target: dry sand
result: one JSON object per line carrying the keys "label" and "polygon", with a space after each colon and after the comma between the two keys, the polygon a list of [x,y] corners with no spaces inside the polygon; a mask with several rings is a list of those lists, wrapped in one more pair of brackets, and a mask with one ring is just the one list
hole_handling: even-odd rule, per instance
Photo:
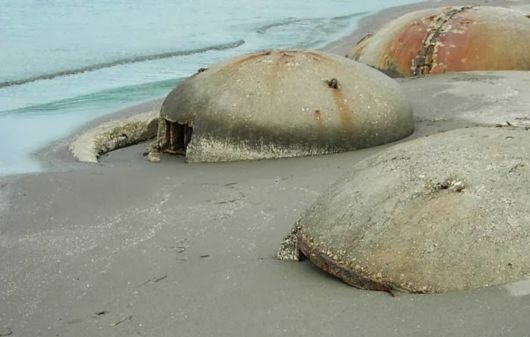
{"label": "dry sand", "polygon": [[[214,164],[185,164],[181,158],[164,156],[160,164],[150,164],[142,156],[144,144],[120,150],[103,157],[101,165],[74,163],[65,149],[68,139],[56,143],[43,155],[54,172],[0,178],[0,336],[11,331],[13,336],[331,336],[344,335],[367,336],[530,336],[530,281],[472,291],[434,295],[399,294],[394,299],[385,293],[357,290],[335,280],[306,262],[280,262],[273,258],[279,243],[301,212],[354,163],[390,145],[335,155],[279,160]],[[452,75],[401,82],[416,111],[417,130],[409,139],[451,129],[496,122],[494,111],[500,113],[498,123],[504,123],[503,112],[510,111],[522,124],[529,117],[530,72],[505,72]],[[364,20],[360,29],[374,28],[391,17],[412,8],[407,6],[403,9],[394,9]],[[463,108],[475,112],[457,120],[450,116]],[[448,1],[422,3],[414,6],[437,6]],[[530,1],[496,1],[503,4],[526,4]],[[146,106],[119,113],[120,117],[142,109]],[[481,111],[490,111],[488,120],[481,119]],[[436,117],[443,111],[445,118]]]}

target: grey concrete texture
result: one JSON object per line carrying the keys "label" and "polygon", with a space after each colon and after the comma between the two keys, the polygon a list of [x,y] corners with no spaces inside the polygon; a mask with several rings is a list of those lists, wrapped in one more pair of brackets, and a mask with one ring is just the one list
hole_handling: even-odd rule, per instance
{"label": "grey concrete texture", "polygon": [[451,122],[466,126],[483,126],[510,125],[522,127],[530,127],[530,71],[491,71],[487,72],[469,72],[430,76],[399,81],[408,100],[412,105],[416,122],[423,121],[430,123]]}
{"label": "grey concrete texture", "polygon": [[[61,139],[56,140],[47,145],[43,148],[36,151],[31,155],[39,160],[44,171],[67,171],[83,169],[87,168],[86,162],[75,160],[75,156],[69,148],[81,135],[88,133],[92,130],[99,130],[102,126],[114,124],[118,120],[133,120],[137,117],[153,111],[157,111],[157,119],[164,97],[136,104],[101,117],[87,123],[78,128],[69,135]],[[93,142],[96,138],[91,138],[93,146],[88,144],[84,148],[85,151],[92,152],[97,148]],[[155,134],[154,139],[159,125],[155,124]]]}
{"label": "grey concrete texture", "polygon": [[444,7],[420,10],[406,14],[389,22],[374,33],[366,36],[348,52],[346,56],[372,66],[394,77],[403,77],[452,72],[482,70],[530,70],[530,13],[516,9],[486,6],[460,6],[458,7]]}
{"label": "grey concrete texture", "polygon": [[530,131],[519,128],[493,127],[454,130],[396,145],[353,166],[348,174],[332,186],[296,223],[301,227],[297,243],[307,245],[304,252],[310,259],[325,256],[329,264],[338,266],[353,275],[337,275],[356,286],[363,287],[355,277],[402,291],[428,293],[464,290],[517,281],[530,277],[530,193]]}
{"label": "grey concrete texture", "polygon": [[[339,56],[314,51],[286,50],[253,53],[234,58],[196,74],[184,81],[168,95],[161,109],[160,143],[164,140],[165,120],[193,126],[193,136],[187,148],[186,158],[188,162],[205,162],[288,157],[343,152],[387,143],[406,137],[413,132],[412,112],[397,83],[386,76],[366,66]],[[335,86],[332,82],[333,78],[338,82]]]}
{"label": "grey concrete texture", "polygon": [[74,157],[81,162],[97,163],[100,156],[117,149],[154,139],[157,135],[159,116],[159,110],[154,110],[128,117],[105,122],[95,127],[83,132],[72,141],[68,147]]}

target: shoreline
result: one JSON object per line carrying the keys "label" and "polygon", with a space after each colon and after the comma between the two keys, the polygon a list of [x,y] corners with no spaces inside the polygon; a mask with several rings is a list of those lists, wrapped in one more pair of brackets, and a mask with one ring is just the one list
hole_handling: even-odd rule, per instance
{"label": "shoreline", "polygon": [[69,149],[69,145],[79,136],[89,130],[105,123],[120,119],[123,119],[154,110],[159,110],[165,97],[161,97],[132,105],[110,113],[95,119],[78,127],[67,136],[52,142],[44,146],[40,149],[34,152],[33,155],[40,163],[44,169],[43,171],[29,174],[37,174],[52,171],[63,171],[73,169],[77,169],[93,165],[99,163],[94,163],[80,162],[75,159],[72,153]]}
{"label": "shoreline", "polygon": [[[467,1],[457,0],[426,0],[411,4],[387,8],[364,17],[360,19],[357,28],[352,32],[339,40],[333,41],[318,50],[344,56],[355,44],[367,34],[376,31],[387,22],[406,13],[411,11],[436,7],[459,5],[486,5],[491,6],[518,7],[525,8],[530,7],[530,0],[517,1],[497,0],[471,0]],[[53,170],[61,170],[81,167],[91,163],[77,162],[67,146],[81,134],[93,128],[106,122],[130,117],[137,114],[145,113],[152,110],[159,109],[165,97],[160,97],[155,99],[145,101],[107,114],[80,126],[73,131],[67,136],[52,142],[35,151],[33,155],[39,162],[39,164],[43,167],[43,171],[34,173],[36,174]]]}
{"label": "shoreline", "polygon": [[[111,112],[101,117],[84,124],[74,130],[67,136],[52,142],[35,151],[34,156],[43,168],[43,171],[34,173],[37,174],[48,171],[59,170],[65,170],[85,167],[94,163],[88,163],[78,162],[69,150],[67,146],[81,134],[101,124],[118,119],[126,118],[155,109],[159,109],[165,97],[159,97],[126,107],[117,111]],[[370,30],[379,28],[384,22],[392,17],[394,11],[397,10],[401,13],[405,13],[411,8],[416,8],[416,6],[428,6],[428,0],[424,0],[415,4],[393,7],[385,9],[364,17],[359,21],[359,25],[353,32],[338,40],[332,41],[318,50],[338,54],[342,54],[343,49],[347,46],[349,41],[350,49],[355,44],[351,41],[357,41]],[[373,18],[378,18],[381,14],[383,17],[377,25],[373,26]]]}

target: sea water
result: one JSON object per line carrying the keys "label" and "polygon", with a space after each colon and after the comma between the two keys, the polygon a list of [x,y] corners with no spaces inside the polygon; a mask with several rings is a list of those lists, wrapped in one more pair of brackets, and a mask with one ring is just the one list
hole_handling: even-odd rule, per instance
{"label": "sea water", "polygon": [[87,121],[140,102],[166,95],[182,79],[201,68],[232,56],[252,51],[277,48],[319,48],[352,32],[361,16],[384,8],[413,2],[417,0],[225,0],[0,0],[0,175],[40,171],[41,166],[36,158],[39,150],[50,142],[66,136]]}

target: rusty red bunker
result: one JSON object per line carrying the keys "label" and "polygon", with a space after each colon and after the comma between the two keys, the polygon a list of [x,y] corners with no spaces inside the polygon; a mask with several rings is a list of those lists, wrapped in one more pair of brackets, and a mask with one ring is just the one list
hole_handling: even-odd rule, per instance
{"label": "rusty red bunker", "polygon": [[403,77],[464,71],[487,70],[530,70],[530,15],[517,10],[498,7],[483,7],[463,6],[461,7],[447,7],[422,10],[409,13],[390,22],[374,34],[369,34],[359,41],[355,47],[346,56],[374,67],[393,77]]}

